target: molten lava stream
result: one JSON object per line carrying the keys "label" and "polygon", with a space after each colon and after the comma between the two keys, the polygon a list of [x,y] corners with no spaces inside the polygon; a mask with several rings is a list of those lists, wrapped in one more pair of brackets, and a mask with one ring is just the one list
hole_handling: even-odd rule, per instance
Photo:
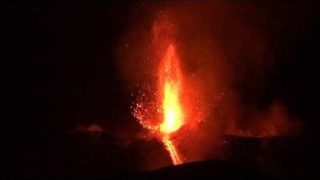
{"label": "molten lava stream", "polygon": [[162,115],[163,121],[160,125],[160,130],[162,141],[169,153],[171,158],[174,165],[181,164],[182,161],[175,147],[173,142],[170,138],[172,134],[177,131],[183,126],[184,122],[184,114],[181,99],[182,82],[182,78],[179,64],[179,60],[176,54],[175,48],[173,44],[169,44],[168,48],[162,60],[159,68],[159,72],[158,76],[159,80],[160,101],[162,110]]}
{"label": "molten lava stream", "polygon": [[174,165],[182,164],[182,161],[178,153],[177,152],[175,147],[172,141],[171,141],[169,137],[165,136],[164,136],[162,140],[162,141],[170,155],[170,157]]}

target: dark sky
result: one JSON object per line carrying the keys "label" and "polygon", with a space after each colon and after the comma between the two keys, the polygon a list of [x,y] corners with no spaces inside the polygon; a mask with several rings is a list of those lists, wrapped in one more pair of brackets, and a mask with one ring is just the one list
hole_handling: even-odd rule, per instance
{"label": "dark sky", "polygon": [[[132,100],[128,86],[120,77],[115,61],[117,60],[115,53],[122,39],[126,35],[132,20],[130,16],[131,10],[136,3],[118,2],[101,4],[87,3],[69,3],[29,4],[5,3],[1,5],[5,15],[1,26],[5,49],[3,60],[9,61],[13,68],[4,77],[8,81],[10,89],[10,101],[9,105],[13,110],[9,118],[2,119],[8,124],[2,126],[6,135],[9,148],[7,152],[14,152],[12,156],[8,156],[9,167],[16,167],[15,158],[18,162],[29,161],[41,161],[41,156],[36,155],[45,152],[51,142],[63,140],[66,132],[82,124],[97,123],[107,127],[136,126],[130,111]],[[288,13],[287,24],[280,28],[275,28],[269,36],[274,38],[272,46],[276,64],[267,87],[260,93],[249,92],[245,87],[239,90],[242,94],[244,99],[256,98],[262,101],[274,97],[282,100],[288,108],[289,114],[302,119],[305,125],[305,133],[320,139],[319,130],[320,126],[318,113],[319,75],[320,29],[319,16],[320,8],[318,4],[288,3],[283,3],[278,5],[267,5],[262,9],[269,13],[270,19],[277,18],[277,13]],[[272,10],[276,7],[280,8],[277,11]],[[256,94],[260,97],[249,97]],[[295,22],[306,21],[302,24]]]}
{"label": "dark sky", "polygon": [[20,91],[18,96],[26,100],[19,103],[20,109],[28,120],[23,121],[23,131],[36,130],[30,133],[37,137],[36,133],[47,132],[64,131],[73,127],[78,123],[84,123],[102,119],[115,119],[111,117],[127,108],[128,99],[125,85],[121,82],[114,64],[114,52],[120,39],[126,31],[127,18],[130,4],[126,3],[111,3],[99,5],[95,4],[55,4],[34,4],[30,5],[10,3],[5,5],[8,16],[6,20],[11,27],[7,35],[11,56],[17,67],[13,77],[18,78],[15,83]]}
{"label": "dark sky", "polygon": [[99,124],[123,124],[117,119],[126,119],[130,122],[127,117],[131,118],[129,108],[131,104],[129,93],[117,74],[114,62],[114,52],[120,39],[126,31],[130,3],[117,3],[95,4],[79,3],[75,4],[61,3],[39,3],[31,4],[5,3],[1,5],[5,13],[3,25],[6,51],[4,58],[10,60],[13,66],[6,78],[12,88],[11,92],[10,101],[14,110],[4,127],[6,136],[11,136],[6,139],[8,151],[13,156],[7,156],[9,168],[14,170],[18,169],[32,174],[33,171],[27,168],[31,165],[31,169],[39,166],[42,157],[50,158],[47,152],[50,145],[54,143],[52,151],[59,152],[59,147],[66,146],[52,142],[65,142],[65,134],[79,125],[92,123],[104,120]]}

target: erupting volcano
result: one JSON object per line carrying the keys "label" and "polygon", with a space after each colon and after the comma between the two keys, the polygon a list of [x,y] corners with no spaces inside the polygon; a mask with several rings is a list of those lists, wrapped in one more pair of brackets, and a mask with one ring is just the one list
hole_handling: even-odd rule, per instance
{"label": "erupting volcano", "polygon": [[[179,61],[174,44],[170,42],[167,47],[159,65],[157,79],[158,82],[157,87],[157,96],[155,100],[156,107],[157,115],[143,114],[146,113],[150,113],[144,108],[151,108],[149,107],[145,107],[138,103],[135,109],[134,114],[142,125],[144,127],[155,132],[156,135],[160,137],[161,141],[169,153],[171,158],[174,165],[182,163],[182,159],[179,154],[172,139],[172,135],[178,131],[185,123],[185,116],[182,99],[182,87],[183,82],[180,67]],[[149,116],[158,118],[157,120],[145,119],[146,116],[151,117]],[[145,102],[141,102],[142,104]]]}
{"label": "erupting volcano", "polygon": [[[135,53],[139,55],[139,61],[135,64],[144,76],[138,81],[143,80],[139,86],[139,94],[133,110],[133,115],[147,132],[146,139],[157,139],[168,152],[174,165],[190,162],[205,160],[212,157],[219,156],[219,148],[226,145],[220,141],[226,136],[258,138],[281,136],[299,133],[301,125],[298,121],[292,120],[287,114],[285,106],[280,103],[273,103],[265,110],[249,106],[242,101],[241,95],[238,95],[237,90],[232,89],[234,82],[243,82],[238,77],[232,78],[235,71],[228,71],[234,66],[218,56],[220,52],[212,49],[211,45],[202,47],[202,40],[198,40],[198,46],[189,44],[197,30],[188,32],[182,30],[187,25],[179,21],[173,14],[163,11],[156,15],[151,28],[146,28],[143,50],[137,48]],[[217,49],[219,49],[219,36],[215,41],[214,36],[205,41],[217,42]],[[194,22],[190,22],[193,28]]]}
{"label": "erupting volcano", "polygon": [[181,90],[182,84],[181,86],[182,81],[180,69],[179,64],[179,60],[176,54],[175,47],[171,44],[169,44],[168,48],[160,66],[159,71],[159,89],[162,112],[163,121],[160,125],[160,131],[162,135],[162,140],[167,149],[174,164],[181,164],[182,162],[173,143],[170,139],[170,135],[175,132],[179,130],[184,123],[184,115],[183,108],[181,102]]}
{"label": "erupting volcano", "polygon": [[[177,133],[186,122],[185,111],[182,97],[183,85],[183,77],[180,65],[180,60],[177,54],[176,47],[174,40],[170,38],[172,28],[168,22],[162,22],[154,24],[154,36],[156,44],[163,53],[159,55],[159,62],[157,63],[157,76],[155,86],[155,96],[147,106],[145,102],[138,102],[134,110],[134,115],[142,126],[148,129],[155,134],[155,137],[158,137],[168,151],[173,164],[175,165],[183,163],[183,160],[180,155],[173,139],[173,134]],[[151,116],[150,112],[154,113]]]}
{"label": "erupting volcano", "polygon": [[175,50],[172,44],[170,44],[163,60],[164,65],[160,66],[159,79],[159,85],[160,91],[162,95],[162,104],[163,118],[164,120],[160,126],[160,131],[167,134],[174,132],[180,128],[183,123],[183,110],[181,104],[180,98],[181,84],[181,78],[179,66],[178,62],[178,58],[176,57]]}

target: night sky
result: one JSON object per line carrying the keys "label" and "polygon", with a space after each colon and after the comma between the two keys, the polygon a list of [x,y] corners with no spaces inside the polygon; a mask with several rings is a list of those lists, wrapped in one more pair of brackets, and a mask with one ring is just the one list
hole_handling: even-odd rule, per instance
{"label": "night sky", "polygon": [[[113,155],[114,151],[119,151],[112,133],[125,126],[129,127],[128,134],[138,131],[139,126],[132,117],[130,107],[134,99],[130,87],[121,76],[116,62],[117,58],[116,53],[133,20],[130,16],[133,7],[137,7],[139,3],[117,2],[102,3],[36,3],[32,4],[2,3],[1,8],[4,13],[2,24],[2,32],[4,48],[3,61],[7,61],[12,65],[8,73],[3,76],[9,84],[2,88],[10,90],[8,106],[13,110],[8,117],[1,119],[6,124],[2,125],[6,146],[5,161],[10,175],[15,174],[32,177],[40,177],[55,174],[59,176],[73,176],[75,172],[80,170],[85,175],[89,176],[97,172],[100,176],[111,172],[129,169],[131,165],[127,154]],[[320,127],[318,111],[319,82],[320,22],[320,5],[315,3],[290,3],[277,3],[255,4],[267,14],[269,22],[263,26],[270,27],[265,31],[270,31],[267,38],[272,38],[271,49],[275,63],[275,67],[268,77],[268,81],[265,87],[258,90],[251,87],[250,80],[241,85],[234,84],[245,103],[267,104],[275,98],[281,100],[286,105],[289,114],[302,120],[305,126],[303,135],[314,138],[319,143],[320,133]],[[89,125],[93,123],[99,125],[110,133],[94,140],[101,143],[86,142],[86,146],[82,146],[81,138],[70,139],[68,132],[80,125]],[[89,165],[80,165],[76,163],[80,156],[91,160]],[[285,25],[278,28],[276,23],[271,23],[279,17],[284,17]],[[90,146],[99,150],[91,151],[85,147]],[[313,143],[312,148],[317,150],[318,144]]]}

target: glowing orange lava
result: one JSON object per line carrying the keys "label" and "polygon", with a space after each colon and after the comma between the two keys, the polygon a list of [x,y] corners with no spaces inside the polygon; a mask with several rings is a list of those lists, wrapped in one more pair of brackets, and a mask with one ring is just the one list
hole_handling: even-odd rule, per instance
{"label": "glowing orange lava", "polygon": [[174,165],[177,165],[182,163],[183,162],[180,157],[173,143],[170,139],[170,137],[166,136],[164,136],[162,140],[162,141],[165,146],[167,150],[170,154],[170,157]]}
{"label": "glowing orange lava", "polygon": [[[160,138],[166,149],[169,153],[171,159],[174,165],[183,163],[182,159],[177,150],[172,136],[185,124],[185,116],[182,99],[182,89],[183,81],[179,61],[174,44],[170,42],[167,47],[160,61],[158,69],[157,80],[157,88],[156,99],[154,99],[154,103],[146,102],[142,101],[137,103],[134,112],[135,117],[136,117],[141,125],[145,128],[156,134]],[[152,111],[152,109],[157,109],[157,111]]]}
{"label": "glowing orange lava", "polygon": [[165,147],[169,154],[173,164],[175,165],[183,163],[183,159],[177,149],[179,133],[176,133],[186,124],[188,96],[185,96],[183,74],[176,48],[175,35],[175,28],[171,21],[170,21],[164,16],[156,20],[153,24],[152,35],[153,48],[155,64],[156,76],[154,76],[154,84],[151,82],[152,92],[148,89],[149,94],[142,94],[142,95],[136,104],[134,111],[134,115],[142,126],[147,129],[156,137],[158,137]]}
{"label": "glowing orange lava", "polygon": [[160,64],[158,77],[159,79],[159,88],[161,100],[162,116],[163,120],[160,126],[160,132],[162,135],[162,141],[166,147],[170,154],[173,164],[181,164],[182,161],[174,145],[174,144],[170,138],[171,134],[177,131],[183,126],[184,122],[184,114],[181,99],[182,82],[182,78],[179,64],[179,60],[176,54],[175,48],[173,44],[169,44],[168,48]]}
{"label": "glowing orange lava", "polygon": [[160,131],[165,134],[169,134],[174,132],[178,130],[183,124],[184,120],[184,116],[180,98],[181,94],[181,76],[179,64],[173,44],[170,44],[164,57],[162,61],[163,63],[159,70],[159,86],[162,96],[162,103],[161,103],[163,115],[163,121],[160,126]]}

